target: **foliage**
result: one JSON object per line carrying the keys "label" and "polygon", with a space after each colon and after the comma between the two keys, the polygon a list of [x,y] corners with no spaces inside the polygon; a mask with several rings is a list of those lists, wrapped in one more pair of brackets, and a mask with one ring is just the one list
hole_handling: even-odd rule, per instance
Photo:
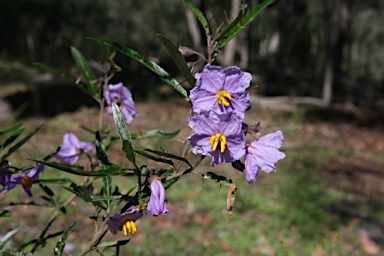
{"label": "foliage", "polygon": [[[99,127],[82,127],[94,136],[94,142],[82,142],[72,133],[63,134],[63,143],[57,151],[38,159],[29,159],[35,162],[36,166],[16,166],[8,162],[9,157],[39,131],[41,125],[16,143],[16,140],[25,129],[18,125],[0,132],[0,136],[6,138],[0,149],[10,148],[1,158],[0,183],[3,187],[0,192],[4,193],[17,187],[21,187],[31,196],[31,185],[38,183],[42,193],[41,198],[46,202],[40,205],[33,201],[24,204],[49,208],[54,211],[39,237],[24,244],[16,252],[10,251],[4,252],[9,254],[26,252],[30,255],[45,246],[48,240],[54,238],[58,240],[53,251],[54,255],[63,255],[68,237],[80,220],[75,220],[70,226],[56,233],[50,233],[50,228],[57,219],[67,212],[72,201],[78,197],[94,209],[92,219],[95,223],[94,236],[78,255],[84,255],[92,251],[102,255],[104,250],[112,248],[118,256],[120,246],[127,244],[131,239],[102,242],[108,228],[114,235],[122,230],[125,236],[139,232],[135,222],[149,213],[155,216],[168,214],[165,191],[184,179],[183,176],[191,174],[230,188],[227,200],[227,210],[231,216],[237,186],[233,180],[211,171],[204,173],[198,171],[199,164],[209,155],[212,159],[211,166],[230,162],[238,172],[245,172],[249,183],[255,181],[259,171],[270,172],[275,170],[274,164],[286,155],[279,150],[284,137],[280,131],[259,138],[258,125],[249,126],[244,121],[246,111],[250,108],[249,93],[246,89],[250,86],[252,75],[235,66],[224,68],[212,65],[222,47],[254,20],[264,8],[275,1],[268,0],[246,12],[244,5],[239,15],[225,29],[214,29],[200,10],[192,4],[184,0],[184,4],[194,12],[204,28],[207,38],[207,56],[187,47],[182,48],[201,58],[193,63],[187,63],[183,56],[183,51],[179,51],[170,39],[162,35],[159,37],[189,85],[175,79],[155,62],[146,59],[145,55],[111,40],[91,38],[103,47],[102,74],[98,76],[83,54],[76,48],[72,46],[71,51],[74,62],[80,73],[80,77],[74,80],[57,69],[42,63],[35,64],[53,72],[68,80],[80,90],[96,101],[100,107]],[[111,80],[120,69],[114,60],[115,54],[112,50],[116,50],[143,65],[172,87],[176,91],[192,106],[192,117],[187,118],[195,133],[185,139],[183,151],[178,154],[165,149],[135,148],[133,141],[138,139],[158,137],[169,139],[177,135],[179,131],[165,132],[159,129],[133,134],[127,126],[138,116],[131,92],[122,83],[112,84]],[[81,182],[69,179],[39,179],[39,174],[44,170],[44,166],[50,167],[62,172],[74,174],[84,178]],[[129,168],[113,162],[109,156],[108,149],[113,143],[120,143],[122,152],[129,163]],[[119,138],[112,137],[109,128],[103,124],[103,111],[112,114]],[[126,193],[113,183],[113,176],[123,179],[136,179],[136,184],[129,187]],[[202,72],[193,77],[188,65],[193,66],[199,62],[207,62]],[[7,233],[0,241],[0,249],[22,229],[18,228]],[[49,187],[57,185],[70,194],[66,200]],[[261,141],[257,146],[245,140],[246,133],[251,135],[254,141]],[[1,217],[12,218],[12,212],[8,210],[1,210]],[[99,179],[103,188],[99,191],[94,191],[94,185]],[[1,205],[9,207],[20,203],[9,202]],[[151,160],[145,165],[139,166],[139,161]],[[245,155],[245,166],[240,160]],[[190,152],[200,155],[197,159]],[[97,154],[92,153],[94,146]],[[84,164],[78,162],[81,157]]]}

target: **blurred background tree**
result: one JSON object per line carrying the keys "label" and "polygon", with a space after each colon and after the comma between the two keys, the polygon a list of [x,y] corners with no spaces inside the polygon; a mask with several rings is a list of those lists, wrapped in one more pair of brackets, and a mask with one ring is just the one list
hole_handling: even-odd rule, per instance
{"label": "blurred background tree", "polygon": [[[384,2],[377,0],[362,1],[342,0],[279,0],[264,11],[259,18],[232,43],[227,46],[217,63],[225,66],[238,65],[255,75],[254,83],[259,84],[258,94],[273,96],[283,95],[292,96],[310,96],[322,99],[325,106],[335,102],[351,102],[356,105],[366,102],[373,104],[384,95],[384,35],[383,18]],[[33,62],[37,61],[46,63],[61,70],[67,70],[71,76],[72,59],[69,48],[72,44],[79,49],[93,62],[101,58],[99,45],[85,39],[86,37],[107,38],[135,49],[147,57],[156,56],[156,60],[169,72],[177,77],[177,70],[155,34],[164,34],[175,42],[204,52],[203,30],[191,17],[180,0],[164,0],[148,3],[144,1],[106,0],[66,0],[20,0],[0,3],[0,29],[2,36],[0,43],[0,55],[2,61],[16,61],[31,67]],[[141,101],[149,98],[153,87],[160,82],[139,64],[118,54],[117,62],[124,70],[115,79],[125,81]],[[214,28],[235,17],[239,8],[240,0],[190,0],[195,5],[203,11]],[[249,9],[262,1],[246,0]],[[0,75],[0,82],[12,76],[3,71]],[[144,85],[139,82],[144,77],[153,77]]]}

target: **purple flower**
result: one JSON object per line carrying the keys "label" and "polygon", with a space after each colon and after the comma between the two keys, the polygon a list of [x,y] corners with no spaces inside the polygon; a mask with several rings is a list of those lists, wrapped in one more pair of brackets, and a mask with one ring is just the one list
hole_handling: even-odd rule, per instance
{"label": "purple flower", "polygon": [[268,173],[272,171],[276,171],[275,164],[277,161],[282,159],[286,157],[285,153],[278,151],[284,139],[281,131],[277,131],[277,132],[265,135],[257,140],[253,141],[247,148],[245,160],[245,165],[246,177],[250,185],[255,181],[258,174],[258,170],[260,170]]}
{"label": "purple flower", "polygon": [[187,138],[190,141],[193,148],[193,153],[196,154],[208,155],[212,158],[211,167],[213,167],[221,163],[228,163],[240,159],[245,153],[245,138],[244,133],[242,130],[242,121],[240,117],[234,113],[218,114],[213,111],[206,112],[202,112],[192,117],[187,118],[190,127],[193,128],[195,133]]}
{"label": "purple flower", "polygon": [[195,76],[197,80],[196,85],[190,92],[190,98],[193,104],[193,111],[196,113],[203,111],[213,110],[218,113],[226,113],[234,111],[236,113],[242,118],[244,118],[244,113],[250,106],[249,93],[245,89],[249,86],[252,79],[251,74],[244,72],[238,67],[234,66],[228,67],[224,69],[218,66],[213,66],[208,64],[201,73],[197,73]]}
{"label": "purple flower", "polygon": [[26,173],[24,173],[20,175],[16,175],[8,177],[7,176],[7,180],[5,180],[0,184],[4,186],[0,191],[0,193],[3,193],[8,191],[14,188],[18,185],[21,184],[26,193],[30,196],[32,196],[31,189],[33,182],[37,180],[39,176],[39,173],[43,171],[44,169],[44,165],[39,163],[36,166]]}
{"label": "purple flower", "polygon": [[137,220],[146,214],[145,212],[141,211],[137,208],[132,208],[123,213],[117,214],[109,218],[107,222],[108,227],[113,234],[117,234],[118,231],[123,231],[127,237],[130,233],[134,234],[137,230],[137,228],[135,222]]}
{"label": "purple flower", "polygon": [[150,199],[148,203],[147,210],[151,212],[154,216],[163,215],[167,215],[168,211],[166,204],[167,204],[167,200],[165,196],[165,190],[163,185],[159,177],[155,175],[154,174],[151,178],[151,186],[150,184],[151,190],[151,195]]}
{"label": "purple flower", "polygon": [[67,163],[71,165],[75,164],[78,160],[80,155],[84,152],[83,151],[87,153],[91,151],[93,147],[93,144],[79,141],[77,137],[72,133],[68,133],[63,136],[63,143],[55,157],[58,159],[63,163]]}
{"label": "purple flower", "polygon": [[121,112],[125,120],[128,124],[132,122],[133,118],[134,117],[138,116],[138,112],[136,110],[136,106],[132,98],[132,95],[128,88],[123,85],[123,83],[119,83],[114,85],[110,84],[104,87],[104,96],[106,101],[109,106],[106,107],[106,109],[109,114],[113,113],[111,105],[113,101],[114,102],[119,106],[120,106]]}

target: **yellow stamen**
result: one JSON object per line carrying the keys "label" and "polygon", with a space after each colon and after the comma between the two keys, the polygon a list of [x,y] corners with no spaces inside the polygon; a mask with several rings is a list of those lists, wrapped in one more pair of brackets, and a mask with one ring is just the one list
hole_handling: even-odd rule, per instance
{"label": "yellow stamen", "polygon": [[211,136],[209,142],[210,145],[213,141],[212,147],[212,151],[215,151],[217,148],[220,141],[220,151],[222,154],[225,150],[226,144],[227,144],[226,137],[223,135],[219,133],[216,134]]}
{"label": "yellow stamen", "polygon": [[220,104],[224,103],[223,104],[228,107],[229,105],[230,107],[230,102],[228,101],[232,100],[232,98],[231,94],[230,94],[225,91],[220,91],[216,94],[217,100],[217,102]]}
{"label": "yellow stamen", "polygon": [[33,182],[30,177],[26,176],[24,176],[21,182],[24,187],[31,188],[33,183]]}
{"label": "yellow stamen", "polygon": [[122,226],[124,234],[124,235],[128,236],[130,232],[131,233],[134,234],[137,230],[137,228],[134,222],[135,221],[129,220],[128,219],[125,223],[124,222]]}

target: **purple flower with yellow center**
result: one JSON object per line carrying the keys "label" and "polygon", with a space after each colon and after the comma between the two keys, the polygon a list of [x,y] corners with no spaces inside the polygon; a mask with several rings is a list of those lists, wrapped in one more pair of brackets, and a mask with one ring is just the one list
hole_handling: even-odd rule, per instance
{"label": "purple flower with yellow center", "polygon": [[279,151],[279,150],[284,139],[281,131],[280,131],[263,136],[257,140],[253,141],[247,148],[245,160],[245,167],[246,177],[250,185],[255,181],[258,174],[258,170],[268,173],[276,170],[275,165],[277,161],[282,159],[286,157],[285,153]]}
{"label": "purple flower with yellow center", "polygon": [[128,88],[123,85],[123,83],[119,83],[114,85],[111,84],[104,86],[104,97],[108,105],[106,109],[109,114],[113,114],[112,108],[111,106],[114,101],[120,108],[122,114],[125,120],[128,124],[132,122],[133,118],[134,117],[138,116],[138,112],[136,110],[136,106],[133,100],[132,95]]}
{"label": "purple flower with yellow center", "polygon": [[148,203],[147,210],[151,212],[154,216],[162,215],[166,215],[168,213],[167,204],[167,200],[165,196],[165,190],[163,185],[159,177],[155,175],[151,175],[151,186],[150,184],[151,191],[151,195],[150,199]]}
{"label": "purple flower with yellow center", "polygon": [[188,118],[190,128],[193,128],[195,133],[187,138],[191,142],[193,154],[197,154],[208,155],[212,158],[211,167],[215,166],[222,163],[228,163],[240,159],[245,153],[245,138],[244,133],[242,130],[242,119],[234,113],[218,114],[213,111],[207,111]]}
{"label": "purple flower with yellow center", "polygon": [[0,190],[0,194],[8,191],[14,188],[18,185],[21,184],[26,193],[30,196],[32,196],[31,189],[33,182],[37,180],[39,176],[39,173],[43,171],[44,169],[44,165],[39,163],[36,166],[26,173],[24,173],[20,175],[16,175],[8,177],[3,182],[1,185],[5,186]]}
{"label": "purple flower with yellow center", "polygon": [[114,234],[117,234],[118,231],[123,231],[124,235],[128,236],[130,232],[131,233],[134,234],[137,230],[137,228],[135,222],[137,220],[146,214],[145,212],[141,211],[137,208],[132,208],[123,213],[117,214],[109,218],[107,222],[108,227],[110,231]]}
{"label": "purple flower with yellow center", "polygon": [[252,78],[251,74],[241,71],[240,67],[232,66],[223,69],[221,66],[213,66],[208,64],[201,73],[196,73],[195,78],[197,79],[195,87],[190,91],[190,98],[193,104],[193,112],[198,113],[205,111],[212,110],[218,113],[223,113],[234,112],[244,119],[244,113],[250,106],[249,93],[245,89],[250,86],[250,82]]}
{"label": "purple flower with yellow center", "polygon": [[87,153],[91,151],[93,147],[92,143],[83,142],[78,139],[75,134],[71,133],[68,133],[63,136],[63,143],[56,155],[55,157],[61,161],[63,163],[67,163],[71,165],[74,165],[78,160],[80,156],[83,152]]}

